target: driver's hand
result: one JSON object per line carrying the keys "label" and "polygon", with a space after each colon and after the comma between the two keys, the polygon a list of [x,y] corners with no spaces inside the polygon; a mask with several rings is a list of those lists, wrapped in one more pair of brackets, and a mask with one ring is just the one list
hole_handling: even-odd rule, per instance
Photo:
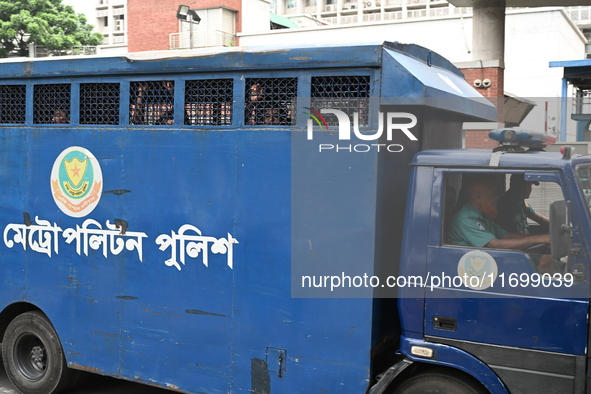
{"label": "driver's hand", "polygon": [[550,255],[543,255],[537,268],[540,273],[548,273],[552,275],[562,273],[563,270],[559,262],[554,260]]}

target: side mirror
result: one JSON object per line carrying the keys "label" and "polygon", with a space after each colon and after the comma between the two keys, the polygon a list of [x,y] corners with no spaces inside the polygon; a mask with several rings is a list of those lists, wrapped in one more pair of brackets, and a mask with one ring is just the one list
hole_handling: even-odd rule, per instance
{"label": "side mirror", "polygon": [[569,219],[570,203],[564,200],[558,200],[560,201],[555,201],[550,204],[550,215],[549,222],[550,228],[551,254],[553,259],[558,260],[569,255],[572,248],[572,242],[571,238],[572,230]]}

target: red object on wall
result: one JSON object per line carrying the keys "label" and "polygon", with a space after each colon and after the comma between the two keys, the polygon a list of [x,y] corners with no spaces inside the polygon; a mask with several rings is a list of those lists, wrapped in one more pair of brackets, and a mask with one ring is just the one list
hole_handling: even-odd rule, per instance
{"label": "red object on wall", "polygon": [[237,11],[236,22],[236,32],[241,32],[241,0],[127,0],[127,8],[128,52],[134,52],[160,50],[166,50],[170,49],[169,34],[179,32],[179,22],[177,18],[177,12],[179,5],[187,5],[192,9],[197,10],[205,8],[210,8],[224,6]]}

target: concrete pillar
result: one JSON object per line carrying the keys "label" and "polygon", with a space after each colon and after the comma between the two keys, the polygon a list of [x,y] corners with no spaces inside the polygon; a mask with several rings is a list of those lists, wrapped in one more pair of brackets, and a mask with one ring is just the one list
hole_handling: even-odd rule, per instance
{"label": "concrete pillar", "polygon": [[325,0],[317,0],[316,11],[317,14],[316,17],[319,18],[321,17],[321,13],[324,12],[325,4]]}
{"label": "concrete pillar", "polygon": [[337,9],[337,24],[341,24],[341,13],[343,9],[344,5],[344,0],[337,0],[337,5],[336,3]]}
{"label": "concrete pillar", "polygon": [[504,68],[505,29],[505,12],[506,0],[473,0],[473,28],[472,59],[479,61],[498,60],[500,67]]}
{"label": "concrete pillar", "polygon": [[356,4],[357,10],[357,23],[362,23],[363,21],[363,12],[365,5],[363,0],[357,0],[357,6]]}
{"label": "concrete pillar", "polygon": [[276,11],[278,15],[285,15],[286,13],[286,0],[277,0],[277,7]]}
{"label": "concrete pillar", "polygon": [[485,75],[484,79],[490,80],[490,85],[485,89],[481,89],[481,93],[491,101],[497,107],[497,122],[502,125],[504,121],[504,63],[505,41],[505,14],[506,0],[473,0],[473,25],[472,60],[480,63],[480,69],[475,72],[480,71],[481,75]]}
{"label": "concrete pillar", "polygon": [[402,0],[402,19],[407,19],[407,4],[408,0]]}
{"label": "concrete pillar", "polygon": [[303,15],[305,12],[305,0],[297,0],[297,14],[299,15]]}

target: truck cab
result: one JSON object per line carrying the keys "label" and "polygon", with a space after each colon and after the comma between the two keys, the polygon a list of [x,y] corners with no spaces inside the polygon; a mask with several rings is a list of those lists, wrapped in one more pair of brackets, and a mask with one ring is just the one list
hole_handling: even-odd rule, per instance
{"label": "truck cab", "polygon": [[[482,150],[431,150],[418,153],[413,160],[399,276],[407,278],[422,278],[424,286],[400,288],[398,302],[402,331],[401,350],[405,357],[415,363],[454,367],[474,377],[491,393],[585,393],[590,389],[586,376],[588,362],[589,270],[590,240],[591,156],[571,155],[571,149],[565,147],[564,154],[543,151],[542,144],[521,148],[517,142],[493,152]],[[508,186],[512,174],[522,174],[526,181],[535,182],[532,196],[537,195],[535,210],[550,217],[551,245],[539,245],[523,250],[500,249],[454,245],[448,237],[450,220],[462,204],[463,183],[471,177],[493,176],[497,179],[502,193]],[[540,255],[551,255],[560,272],[542,273],[536,267]],[[507,131],[506,136],[515,141],[514,132]]]}

